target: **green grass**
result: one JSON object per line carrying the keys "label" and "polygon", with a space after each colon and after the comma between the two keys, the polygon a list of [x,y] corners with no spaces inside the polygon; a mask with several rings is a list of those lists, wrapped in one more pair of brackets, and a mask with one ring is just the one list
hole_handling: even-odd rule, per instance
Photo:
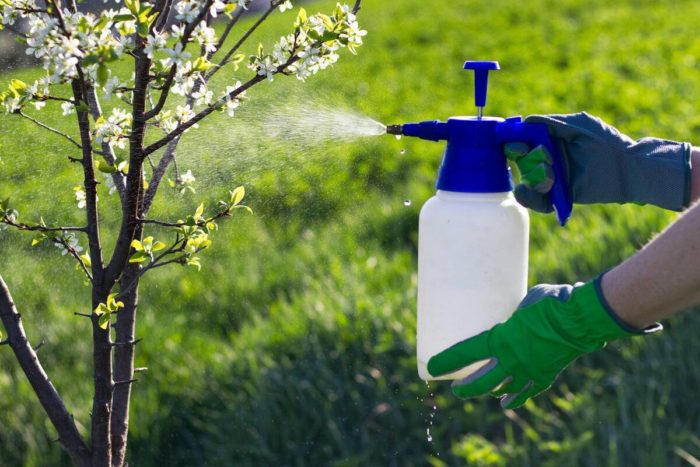
{"label": "green grass", "polygon": [[[651,1],[463,1],[365,2],[360,21],[369,33],[357,57],[345,54],[334,68],[303,84],[281,79],[253,90],[238,120],[217,117],[183,139],[179,163],[198,177],[197,196],[164,195],[153,210],[174,219],[193,209],[200,199],[213,202],[234,185],[246,184],[255,216],[237,216],[216,233],[214,247],[203,255],[203,272],[176,268],[155,271],[142,286],[137,365],[150,368],[134,387],[130,452],[131,465],[524,465],[581,466],[682,465],[676,446],[698,456],[700,408],[692,397],[700,384],[698,318],[690,313],[670,321],[662,335],[616,343],[573,364],[549,392],[514,413],[503,413],[492,398],[462,402],[452,397],[446,384],[432,384],[430,390],[416,376],[414,355],[416,226],[419,208],[430,195],[442,148],[434,143],[383,138],[342,145],[275,147],[267,143],[243,144],[236,138],[261,107],[285,100],[321,100],[360,111],[386,123],[473,113],[470,76],[460,68],[464,59],[498,59],[503,69],[491,78],[488,113],[494,115],[586,111],[604,118],[632,136],[654,135],[691,141],[700,128],[698,60],[700,49],[694,26],[700,19],[700,5],[689,0],[668,5]],[[50,245],[30,246],[31,237],[10,232],[0,234],[1,274],[9,282],[33,343],[47,340],[39,355],[81,426],[89,426],[90,331],[87,321],[72,315],[89,307],[84,285],[73,265]],[[591,277],[627,257],[675,216],[650,207],[577,206],[567,228],[559,228],[552,217],[532,214],[530,282],[570,282]],[[71,191],[80,179],[80,167],[66,162],[72,148],[29,123],[9,116],[0,118],[0,196],[12,196],[23,216],[81,222]],[[2,465],[62,465],[66,463],[50,426],[10,352],[0,346],[0,457]],[[287,27],[293,15],[276,15],[257,37],[268,41]],[[432,444],[426,441],[426,419],[434,399],[438,406]],[[102,193],[105,231],[116,224],[109,211],[116,201]],[[50,124],[67,125],[59,111],[41,113]],[[40,71],[27,69],[3,76],[28,80]],[[332,1],[306,5],[308,10],[327,9]]]}

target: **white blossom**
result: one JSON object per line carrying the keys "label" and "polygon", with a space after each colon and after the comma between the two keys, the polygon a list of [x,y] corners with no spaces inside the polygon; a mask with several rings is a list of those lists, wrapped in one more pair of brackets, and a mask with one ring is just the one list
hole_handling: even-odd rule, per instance
{"label": "white blossom", "polygon": [[64,243],[61,243],[55,240],[54,243],[61,252],[63,256],[72,251],[74,253],[79,253],[83,251],[83,248],[79,245],[79,241],[74,233],[71,232],[64,235],[62,239]]}
{"label": "white blossom", "polygon": [[277,71],[277,67],[273,64],[271,56],[267,55],[263,59],[254,62],[249,65],[250,68],[257,71],[257,75],[266,76],[268,80],[273,81],[273,74]]}
{"label": "white blossom", "polygon": [[62,110],[62,114],[63,116],[67,116],[73,114],[75,110],[75,107],[72,102],[63,102],[61,105]]}
{"label": "white blossom", "polygon": [[168,67],[173,65],[180,66],[187,60],[190,58],[191,54],[183,50],[183,46],[181,42],[178,42],[173,49],[169,48],[166,48],[165,51],[168,56],[168,59],[162,59],[161,62],[164,66]]}
{"label": "white blossom", "polygon": [[218,13],[218,12],[222,11],[225,7],[226,3],[220,0],[214,0],[211,5],[209,11],[209,13],[212,18],[216,18]]}
{"label": "white blossom", "polygon": [[187,170],[187,172],[179,176],[179,183],[186,186],[188,185],[192,185],[196,180],[191,171],[192,170]]}
{"label": "white blossom", "polygon": [[121,98],[123,94],[122,89],[127,87],[127,83],[122,82],[118,77],[114,76],[109,78],[103,87],[105,100],[110,100],[113,94],[117,96],[117,98]]}
{"label": "white blossom", "polygon": [[279,11],[282,12],[289,10],[293,8],[293,4],[291,0],[285,0],[284,2],[279,5]]}
{"label": "white blossom", "polygon": [[77,205],[78,209],[82,209],[86,207],[86,194],[83,188],[79,186],[75,187],[74,187],[76,202],[77,200]]}
{"label": "white blossom", "polygon": [[115,192],[117,188],[114,182],[113,174],[104,174],[105,178],[105,184],[104,182],[105,187],[109,189],[108,194],[112,196]]}
{"label": "white blossom", "polygon": [[119,149],[124,149],[126,145],[131,128],[132,116],[129,112],[118,108],[113,108],[112,113],[106,120],[102,118],[97,121],[95,125],[95,141],[99,143],[107,142],[112,147],[116,145]]}
{"label": "white blossom", "polygon": [[175,9],[178,14],[176,15],[176,19],[181,20],[187,23],[190,23],[195,20],[199,13],[200,7],[200,2],[195,0],[181,0],[175,4]]}
{"label": "white blossom", "polygon": [[234,86],[227,86],[225,92],[224,99],[225,97],[225,110],[227,114],[233,118],[235,109],[239,106],[241,101],[245,96],[245,92],[240,92],[237,96],[233,97],[229,97],[232,92],[233,92],[241,86],[241,82],[237,81]]}
{"label": "white blossom", "polygon": [[175,113],[177,120],[181,123],[185,122],[190,119],[195,115],[193,111],[189,106],[185,105],[186,106],[177,106]]}
{"label": "white blossom", "polygon": [[191,94],[195,101],[195,105],[207,105],[207,106],[211,104],[213,99],[213,92],[207,89],[205,84],[201,84],[198,89]]}
{"label": "white blossom", "polygon": [[166,44],[166,35],[157,32],[153,34],[149,34],[146,40],[146,46],[144,47],[144,51],[148,57],[148,58],[152,59],[155,52],[159,51],[161,49],[165,48]]}
{"label": "white blossom", "polygon": [[202,21],[197,26],[193,32],[193,38],[202,46],[203,46],[206,52],[216,52],[216,45],[218,40],[216,34],[215,30],[207,25],[206,22]]}

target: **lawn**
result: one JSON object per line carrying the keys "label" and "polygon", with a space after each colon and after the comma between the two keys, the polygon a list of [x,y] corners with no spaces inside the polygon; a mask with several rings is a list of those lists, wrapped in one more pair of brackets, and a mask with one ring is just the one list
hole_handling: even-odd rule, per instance
{"label": "lawn", "polygon": [[[311,130],[288,141],[268,139],[260,129],[280,108],[303,109],[330,106],[359,112],[386,123],[474,114],[471,75],[461,69],[464,59],[499,60],[502,69],[491,77],[487,114],[503,116],[588,110],[634,137],[650,135],[692,141],[700,128],[700,43],[695,39],[700,7],[697,2],[620,1],[407,0],[391,2],[364,1],[359,23],[369,32],[356,57],[345,53],[337,65],[305,83],[283,77],[254,89],[234,120],[220,114],[183,138],[178,163],[197,177],[195,195],[165,191],[154,208],[154,217],[182,218],[204,200],[211,207],[228,189],[245,184],[253,215],[239,213],[214,234],[214,247],[201,255],[204,268],[162,268],[147,278],[141,289],[136,367],[148,367],[134,387],[129,461],[133,466],[250,465],[398,465],[580,465],[584,466],[685,465],[679,450],[700,457],[700,406],[692,398],[700,384],[698,317],[690,312],[669,321],[663,334],[617,343],[575,362],[549,391],[518,410],[503,412],[494,398],[460,401],[451,395],[448,384],[422,383],[415,372],[416,223],[420,206],[431,196],[442,145],[381,136],[349,142],[320,141]],[[73,313],[89,311],[89,296],[73,263],[48,244],[31,247],[31,235],[0,231],[0,272],[9,284],[33,342],[46,341],[40,352],[44,365],[81,427],[89,426],[91,355],[89,322]],[[571,222],[561,229],[553,217],[531,214],[530,284],[583,281],[622,261],[676,216],[648,206],[576,206]],[[75,208],[73,188],[81,179],[81,168],[67,161],[73,149],[59,138],[11,115],[0,117],[0,200],[10,195],[23,216],[79,223],[83,212]],[[7,346],[0,349],[0,464],[11,466],[66,465],[67,459],[54,439],[55,434]],[[250,54],[259,40],[268,44],[292,25],[293,13],[275,14],[247,46]],[[104,230],[114,229],[116,200],[101,192]],[[47,123],[73,130],[58,108],[40,113]],[[24,69],[2,74],[2,80],[36,78],[41,70]],[[305,3],[307,10],[327,10],[335,3],[323,1]],[[429,425],[431,406],[438,405],[433,426]],[[244,78],[251,72],[243,67],[235,75]]]}

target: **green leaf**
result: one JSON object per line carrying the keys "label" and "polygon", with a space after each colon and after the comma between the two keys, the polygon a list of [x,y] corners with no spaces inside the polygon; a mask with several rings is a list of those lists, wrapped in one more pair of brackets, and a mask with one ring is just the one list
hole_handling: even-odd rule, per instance
{"label": "green leaf", "polygon": [[144,249],[143,245],[138,239],[134,239],[131,243],[131,245],[130,246],[137,251],[143,251]]}
{"label": "green leaf", "polygon": [[300,26],[306,23],[308,20],[307,14],[305,9],[304,8],[300,8],[298,13],[296,26]]}
{"label": "green leaf", "polygon": [[334,26],[333,22],[330,17],[324,14],[318,14],[318,15],[321,19],[326,29],[330,30],[334,30]]}
{"label": "green leaf", "polygon": [[201,218],[202,215],[204,210],[204,206],[202,202],[197,208],[194,214],[194,218],[197,219]]}
{"label": "green leaf", "polygon": [[201,271],[201,267],[200,258],[198,257],[194,257],[192,258],[191,258],[186,261],[186,265],[191,266],[197,267],[198,271]]}
{"label": "green leaf", "polygon": [[34,246],[44,241],[46,238],[45,236],[41,236],[43,237],[34,238],[31,243],[31,246]]}
{"label": "green leaf", "polygon": [[160,241],[156,241],[153,245],[151,249],[153,252],[159,251],[165,248],[166,247],[165,243],[164,243]]}
{"label": "green leaf", "polygon": [[199,57],[194,61],[193,66],[193,70],[203,72],[209,70],[212,66],[212,64],[204,57]]}
{"label": "green leaf", "polygon": [[231,204],[235,206],[241,202],[245,195],[245,190],[244,186],[240,186],[236,188],[231,192],[230,191],[231,197],[230,196]]}
{"label": "green leaf", "polygon": [[113,165],[108,164],[106,161],[100,160],[97,167],[100,172],[107,173],[115,173],[117,170],[115,166]]}
{"label": "green leaf", "polygon": [[140,263],[147,260],[150,257],[146,253],[142,251],[138,251],[134,255],[133,254],[129,260],[129,263]]}
{"label": "green leaf", "polygon": [[99,317],[98,322],[99,327],[105,330],[107,329],[108,325],[110,322],[111,315],[110,313],[106,313],[104,314],[103,314]]}
{"label": "green leaf", "polygon": [[139,0],[125,0],[125,5],[134,16],[138,16],[140,9],[140,5]]}
{"label": "green leaf", "polygon": [[249,214],[254,214],[252,209],[250,207],[243,205],[238,205],[233,207],[236,209],[242,209],[246,210]]}
{"label": "green leaf", "polygon": [[149,30],[149,25],[144,22],[143,22],[138,21],[136,25],[137,32],[140,37],[145,38],[148,36]]}
{"label": "green leaf", "polygon": [[231,13],[233,13],[237,6],[237,4],[233,3],[228,3],[230,4],[226,4],[223,11],[225,15],[231,18]]}
{"label": "green leaf", "polygon": [[134,20],[134,16],[129,14],[119,14],[121,15],[117,15],[113,18],[115,23],[126,21],[130,21]]}

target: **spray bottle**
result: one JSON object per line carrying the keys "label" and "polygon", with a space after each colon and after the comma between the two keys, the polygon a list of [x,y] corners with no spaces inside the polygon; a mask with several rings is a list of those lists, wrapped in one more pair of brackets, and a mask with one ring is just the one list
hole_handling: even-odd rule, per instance
{"label": "spray bottle", "polygon": [[503,150],[503,144],[510,142],[524,142],[533,147],[543,145],[552,156],[555,181],[549,196],[559,222],[563,226],[571,215],[572,201],[565,179],[559,153],[551,141],[545,124],[523,122],[520,117],[501,118],[484,116],[489,71],[500,69],[498,62],[466,61],[463,68],[475,71],[475,102],[478,112],[476,117],[455,116],[446,121],[430,121],[387,126],[387,133],[415,137],[435,141],[447,140],[447,144],[436,182],[437,193],[423,205],[419,220],[417,347],[418,373],[422,380],[463,378],[477,370],[483,364],[479,362],[451,374],[434,379],[427,371],[427,363],[430,357],[459,342],[489,329],[510,316],[526,293],[528,261],[529,219],[526,209],[517,203],[512,193],[513,186],[510,171]]}

